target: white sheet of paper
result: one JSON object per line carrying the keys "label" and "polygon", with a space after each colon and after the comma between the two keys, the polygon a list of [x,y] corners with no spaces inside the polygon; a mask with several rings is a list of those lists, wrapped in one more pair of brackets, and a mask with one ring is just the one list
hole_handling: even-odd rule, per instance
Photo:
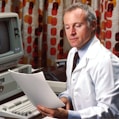
{"label": "white sheet of paper", "polygon": [[13,78],[17,83],[23,91],[27,96],[29,99],[35,106],[40,105],[50,108],[56,108],[63,107],[64,105],[64,103],[58,98],[49,85],[45,79],[43,72],[36,73],[32,74],[28,74],[16,72],[9,70],[10,73]]}
{"label": "white sheet of paper", "polygon": [[55,118],[49,117],[48,116],[41,119],[57,119],[59,118]]}

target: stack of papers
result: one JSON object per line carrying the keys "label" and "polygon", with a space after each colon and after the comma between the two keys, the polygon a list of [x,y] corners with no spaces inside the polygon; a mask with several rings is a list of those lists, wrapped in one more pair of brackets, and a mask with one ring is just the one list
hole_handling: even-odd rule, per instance
{"label": "stack of papers", "polygon": [[46,107],[49,108],[57,108],[66,106],[64,104],[57,96],[53,91],[47,82],[44,76],[43,72],[40,72],[32,74],[28,74],[16,72],[9,70],[10,73],[13,78],[17,83],[23,91],[27,96],[29,99],[34,105],[35,106],[41,105]]}

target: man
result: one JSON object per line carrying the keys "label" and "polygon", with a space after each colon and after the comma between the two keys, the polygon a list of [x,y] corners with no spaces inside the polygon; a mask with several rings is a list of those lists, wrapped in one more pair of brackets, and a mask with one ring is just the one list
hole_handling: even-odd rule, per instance
{"label": "man", "polygon": [[[118,119],[119,117],[119,59],[113,54],[104,47],[96,37],[95,33],[96,29],[96,18],[95,14],[92,9],[88,6],[81,3],[75,3],[67,8],[65,11],[64,16],[64,25],[67,38],[72,48],[69,53],[67,59],[67,67],[66,71],[67,75],[67,90],[59,95],[59,98],[64,102],[66,106],[65,108],[51,109],[39,105],[38,108],[41,113],[48,116],[53,117],[60,119]],[[75,54],[76,51],[80,57],[74,70],[72,72],[73,62],[73,58]],[[73,111],[72,109],[71,111],[72,107],[73,105]]]}

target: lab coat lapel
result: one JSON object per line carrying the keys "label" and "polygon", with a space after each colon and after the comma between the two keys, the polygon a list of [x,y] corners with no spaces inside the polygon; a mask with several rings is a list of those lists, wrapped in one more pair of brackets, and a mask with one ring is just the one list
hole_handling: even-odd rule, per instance
{"label": "lab coat lapel", "polygon": [[79,70],[86,66],[87,64],[87,58],[85,56],[77,65],[74,71]]}
{"label": "lab coat lapel", "polygon": [[100,48],[98,46],[100,45],[96,45],[100,43],[100,42],[95,36],[94,39],[90,46],[89,47],[86,53],[80,61],[76,67],[74,71],[79,70],[87,66],[88,63],[90,59],[95,58]]}
{"label": "lab coat lapel", "polygon": [[85,56],[77,65],[74,70],[73,72],[76,72],[78,69],[78,71],[84,67],[86,66],[87,62],[87,58]]}

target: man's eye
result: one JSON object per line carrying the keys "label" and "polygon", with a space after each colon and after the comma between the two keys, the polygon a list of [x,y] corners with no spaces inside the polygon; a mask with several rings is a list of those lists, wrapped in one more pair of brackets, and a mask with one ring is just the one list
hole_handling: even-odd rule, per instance
{"label": "man's eye", "polygon": [[65,29],[69,29],[70,27],[69,26],[65,26]]}
{"label": "man's eye", "polygon": [[83,25],[81,24],[75,24],[75,27],[81,27]]}

